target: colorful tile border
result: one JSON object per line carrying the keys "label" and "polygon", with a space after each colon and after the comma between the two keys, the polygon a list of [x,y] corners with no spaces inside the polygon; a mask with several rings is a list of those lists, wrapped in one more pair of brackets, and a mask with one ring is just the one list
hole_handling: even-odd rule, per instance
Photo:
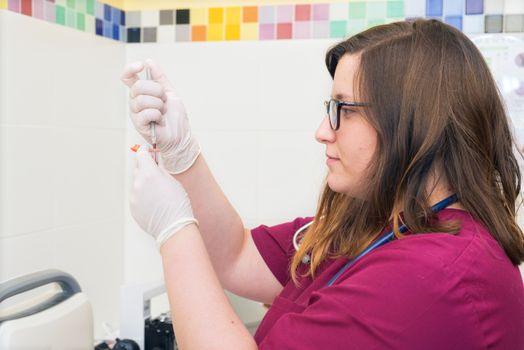
{"label": "colorful tile border", "polygon": [[125,11],[96,0],[0,0],[0,8],[126,43],[156,43],[256,40],[281,40],[331,38],[342,38],[373,26],[405,19],[421,18],[435,18],[454,26],[467,34],[483,33],[524,33],[524,0],[355,0],[344,2],[220,7],[163,9],[157,10]]}

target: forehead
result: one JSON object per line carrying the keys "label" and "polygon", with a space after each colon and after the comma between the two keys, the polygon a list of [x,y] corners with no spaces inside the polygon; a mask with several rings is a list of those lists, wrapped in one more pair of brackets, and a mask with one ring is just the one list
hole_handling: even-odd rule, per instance
{"label": "forehead", "polygon": [[353,100],[355,95],[354,87],[354,83],[357,69],[359,65],[360,60],[358,55],[352,55],[346,54],[341,57],[337,65],[333,81],[332,90],[332,97],[339,99],[348,100]]}

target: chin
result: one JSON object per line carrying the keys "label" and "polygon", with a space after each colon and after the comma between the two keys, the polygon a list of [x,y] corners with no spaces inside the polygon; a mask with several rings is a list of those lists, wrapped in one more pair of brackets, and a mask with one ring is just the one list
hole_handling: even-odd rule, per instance
{"label": "chin", "polygon": [[362,192],[362,186],[357,186],[349,182],[346,178],[334,177],[333,174],[329,174],[327,178],[327,184],[331,190],[337,193],[345,194],[351,197],[363,199],[365,198],[365,193]]}
{"label": "chin", "polygon": [[334,178],[332,174],[329,174],[327,178],[327,184],[330,189],[335,192],[348,194],[349,190],[349,188],[348,184],[341,181],[335,177]]}

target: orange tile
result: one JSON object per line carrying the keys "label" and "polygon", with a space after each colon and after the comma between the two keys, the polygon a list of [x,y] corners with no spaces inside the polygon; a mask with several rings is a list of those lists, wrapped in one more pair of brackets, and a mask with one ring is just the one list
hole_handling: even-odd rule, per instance
{"label": "orange tile", "polygon": [[250,6],[246,7],[243,7],[243,22],[258,22],[258,7],[256,6]]}
{"label": "orange tile", "polygon": [[240,25],[236,24],[230,24],[226,25],[226,40],[240,40]]}
{"label": "orange tile", "polygon": [[198,26],[192,26],[192,41],[206,41],[206,26],[200,25],[196,25]]}

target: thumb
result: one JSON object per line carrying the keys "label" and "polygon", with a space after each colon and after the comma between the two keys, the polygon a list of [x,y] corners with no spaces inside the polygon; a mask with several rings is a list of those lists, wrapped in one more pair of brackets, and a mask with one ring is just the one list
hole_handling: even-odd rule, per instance
{"label": "thumb", "polygon": [[139,78],[138,73],[139,73],[143,70],[144,66],[142,62],[138,61],[137,62],[129,63],[125,66],[120,78],[121,80],[126,86],[131,87]]}
{"label": "thumb", "polygon": [[174,90],[171,84],[162,70],[152,59],[147,59],[145,62],[145,66],[150,68],[151,72],[151,79],[161,84],[165,91],[166,92],[174,92]]}

